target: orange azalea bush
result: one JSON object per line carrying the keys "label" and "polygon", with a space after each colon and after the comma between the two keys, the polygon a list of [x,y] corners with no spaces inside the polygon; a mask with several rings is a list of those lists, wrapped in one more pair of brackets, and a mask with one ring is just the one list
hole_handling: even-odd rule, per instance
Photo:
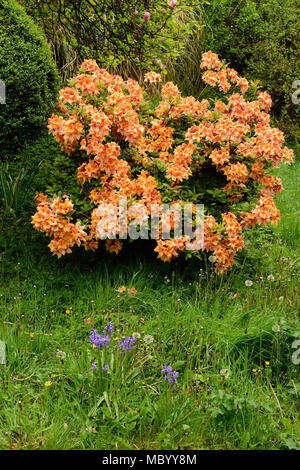
{"label": "orange azalea bush", "polygon": [[[66,154],[78,161],[77,180],[82,187],[82,196],[90,199],[91,209],[77,222],[73,204],[68,196],[50,198],[42,194],[37,195],[37,211],[32,218],[33,227],[51,237],[50,250],[59,257],[70,252],[73,246],[83,244],[86,250],[96,250],[100,241],[98,222],[103,220],[108,231],[117,228],[109,210],[100,210],[104,202],[113,207],[118,207],[120,197],[128,198],[128,219],[143,218],[141,214],[130,214],[130,206],[139,202],[149,211],[154,204],[175,203],[205,204],[203,252],[210,252],[218,273],[225,273],[233,264],[236,253],[244,248],[243,231],[255,225],[277,224],[280,214],[272,197],[283,189],[280,178],[272,176],[270,171],[282,162],[290,163],[293,159],[293,151],[284,146],[284,133],[270,125],[271,98],[267,92],[258,92],[256,87],[220,60],[217,55],[210,51],[202,55],[203,82],[214,89],[213,98],[198,100],[191,96],[183,97],[175,84],[171,82],[163,83],[160,74],[151,71],[145,75],[145,90],[132,78],[125,81],[119,75],[111,75],[93,60],[84,61],[79,75],[59,95],[58,112],[49,119],[49,130]],[[165,239],[160,236],[155,249],[161,259],[168,262],[185,251],[190,237]],[[145,91],[152,87],[161,87],[161,99],[154,109]],[[123,241],[118,237],[104,242],[108,251],[117,253],[122,249]],[[176,221],[174,217],[171,225],[174,230]],[[193,252],[198,257],[199,250]]]}

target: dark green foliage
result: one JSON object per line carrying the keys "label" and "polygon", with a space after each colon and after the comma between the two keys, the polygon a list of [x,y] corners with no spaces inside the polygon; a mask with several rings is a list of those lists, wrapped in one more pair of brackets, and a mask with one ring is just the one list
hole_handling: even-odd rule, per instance
{"label": "dark green foliage", "polygon": [[[104,66],[123,66],[128,71],[135,67],[138,75],[141,68],[153,67],[152,58],[160,59],[155,65],[159,67],[166,54],[171,57],[177,57],[181,52],[184,37],[188,37],[192,33],[193,24],[188,21],[177,21],[183,11],[187,12],[199,2],[192,0],[178,0],[175,8],[171,8],[166,0],[99,0],[95,1],[85,0],[20,0],[25,7],[28,14],[34,18],[42,27],[49,42],[57,49],[63,43],[74,56],[74,63],[77,58],[81,61],[86,58],[95,59]],[[59,65],[63,65],[65,57],[58,58],[56,49],[55,55]],[[144,13],[150,14],[150,18],[145,20]]]}
{"label": "dark green foliage", "polygon": [[42,34],[18,3],[14,0],[0,0],[0,78],[6,85],[6,104],[0,104],[0,143],[2,155],[8,151],[12,151],[22,144],[24,140],[34,138],[45,125],[48,117],[52,112],[58,90],[58,76],[51,55],[50,51]]}

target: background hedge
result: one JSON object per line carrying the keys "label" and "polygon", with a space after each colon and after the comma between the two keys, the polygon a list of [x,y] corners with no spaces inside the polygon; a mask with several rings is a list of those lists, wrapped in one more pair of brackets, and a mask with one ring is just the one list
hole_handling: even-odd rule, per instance
{"label": "background hedge", "polygon": [[0,147],[2,156],[9,151],[13,151],[25,141],[37,136],[45,125],[54,107],[59,85],[58,75],[48,46],[42,34],[21,6],[14,0],[0,0],[0,78],[6,85],[6,104],[0,104]]}

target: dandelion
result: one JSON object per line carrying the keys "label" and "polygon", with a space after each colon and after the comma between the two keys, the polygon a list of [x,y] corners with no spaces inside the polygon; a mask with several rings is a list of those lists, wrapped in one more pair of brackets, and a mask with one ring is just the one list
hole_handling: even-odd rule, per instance
{"label": "dandelion", "polygon": [[86,429],[87,432],[96,432],[96,428],[92,427],[93,426],[88,426]]}
{"label": "dandelion", "polygon": [[65,312],[66,314],[70,314],[71,312],[68,308]]}
{"label": "dandelion", "polygon": [[230,374],[230,370],[228,369],[223,369],[220,372],[220,374],[223,378],[224,376],[225,381],[229,376]]}
{"label": "dandelion", "polygon": [[133,334],[132,332],[132,337],[136,339],[140,339],[141,337],[140,333],[138,332],[134,332]]}
{"label": "dandelion", "polygon": [[52,382],[50,381],[46,381],[45,384],[46,387],[50,387],[52,384]]}
{"label": "dandelion", "polygon": [[57,349],[56,356],[57,358],[62,359],[62,360],[66,358],[66,353],[64,351],[58,350]]}
{"label": "dandelion", "polygon": [[131,351],[133,347],[135,342],[135,338],[133,337],[129,337],[125,338],[123,335],[122,339],[123,340],[119,342],[119,348],[122,354],[126,351],[130,352]]}
{"label": "dandelion", "polygon": [[143,16],[143,18],[145,21],[149,21],[151,16],[150,13],[151,12],[145,12]]}
{"label": "dandelion", "polygon": [[279,325],[275,325],[272,327],[272,331],[277,333],[281,331],[280,326]]}
{"label": "dandelion", "polygon": [[165,366],[162,371],[163,372],[165,373],[164,379],[168,381],[169,383],[173,383],[173,386],[171,387],[175,388],[175,384],[177,380],[179,374],[177,371],[173,371],[171,366],[165,364]]}
{"label": "dandelion", "polygon": [[267,368],[270,364],[270,362],[269,361],[265,361],[265,365]]}
{"label": "dandelion", "polygon": [[154,337],[151,335],[145,335],[144,338],[144,343],[145,341],[146,345],[149,345],[153,343],[154,341]]}
{"label": "dandelion", "polygon": [[273,282],[275,279],[275,277],[271,274],[267,276],[267,280]]}
{"label": "dandelion", "polygon": [[30,336],[29,334],[30,339],[33,339],[34,337],[34,333],[30,333]]}
{"label": "dandelion", "polygon": [[253,374],[254,373],[257,373],[257,369],[252,369]]}
{"label": "dandelion", "polygon": [[247,287],[251,287],[253,285],[253,281],[249,280],[246,280],[245,283],[246,288]]}
{"label": "dandelion", "polygon": [[53,380],[56,376],[56,374],[51,374],[50,376]]}

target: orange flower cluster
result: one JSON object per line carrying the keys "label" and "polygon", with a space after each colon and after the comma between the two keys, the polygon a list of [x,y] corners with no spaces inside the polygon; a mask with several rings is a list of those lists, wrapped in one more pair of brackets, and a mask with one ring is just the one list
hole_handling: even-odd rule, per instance
{"label": "orange flower cluster", "polygon": [[176,147],[174,151],[173,157],[170,163],[168,164],[166,176],[170,179],[174,181],[181,181],[184,179],[188,179],[192,172],[189,166],[192,161],[192,156],[195,150],[196,150],[196,146],[192,143],[185,143]]}
{"label": "orange flower cluster", "polygon": [[42,194],[35,196],[38,203],[38,207],[37,211],[32,218],[32,223],[36,229],[49,235],[54,237],[49,246],[52,252],[59,257],[67,253],[71,253],[71,249],[75,244],[80,245],[87,235],[84,231],[84,227],[78,222],[74,224],[70,222],[70,214],[73,209],[73,205],[67,196],[62,200],[58,198],[54,198],[53,201],[49,201],[47,197]]}
{"label": "orange flower cluster", "polygon": [[147,82],[147,81],[151,83],[160,82],[162,81],[161,75],[160,74],[153,71],[146,73],[144,77],[144,81]]}
{"label": "orange flower cluster", "polygon": [[[232,69],[223,66],[217,55],[210,51],[206,52],[208,53],[204,53],[202,57],[201,68],[207,69],[202,76],[203,81],[209,85],[214,87],[218,84],[219,89],[225,93],[229,91],[232,85],[231,85],[230,81],[238,87],[239,87],[243,94],[247,92],[249,85],[247,79],[243,77],[239,77],[236,71]],[[262,96],[262,100],[266,99]]]}
{"label": "orange flower cluster", "polygon": [[184,236],[185,237],[171,239],[167,240],[158,240],[157,246],[154,251],[157,252],[160,259],[165,262],[169,262],[176,257],[178,257],[180,251],[181,251],[185,250],[186,246],[186,245],[190,240],[188,237]]}
{"label": "orange flower cluster", "polygon": [[253,226],[256,224],[262,225],[266,225],[269,223],[276,225],[280,219],[280,211],[276,207],[274,201],[272,197],[268,195],[265,195],[260,197],[257,204],[254,209],[249,212],[250,213],[241,214],[241,225],[244,227],[248,227]]}
{"label": "orange flower cluster", "polygon": [[[74,206],[68,197],[51,199],[41,194],[37,196],[38,208],[32,219],[33,226],[53,238],[49,246],[52,252],[58,256],[69,253],[74,245],[83,243],[86,250],[95,250],[106,235],[115,235],[104,242],[108,251],[117,254],[122,248],[130,220],[142,225],[155,207],[163,203],[204,203],[205,209],[203,251],[212,252],[212,258],[218,272],[224,273],[233,265],[235,256],[244,246],[242,231],[257,224],[278,223],[280,215],[272,197],[283,189],[280,178],[272,176],[269,171],[283,162],[290,163],[293,159],[293,151],[284,146],[284,133],[270,125],[271,98],[267,92],[259,92],[253,101],[246,98],[250,83],[233,69],[228,67],[211,50],[202,55],[201,67],[205,84],[218,88],[224,95],[223,99],[198,100],[191,96],[183,97],[175,84],[169,81],[161,86],[161,100],[153,110],[144,90],[137,81],[110,74],[93,60],[84,60],[79,75],[60,91],[58,102],[58,113],[51,116],[48,123],[49,131],[69,156],[75,152],[80,161],[77,171],[77,180],[94,207],[83,216],[86,229],[79,222],[73,223]],[[156,250],[160,259],[169,262],[193,244],[188,236],[164,240],[160,226]],[[144,77],[145,82],[158,84],[163,80],[160,74],[149,72]],[[171,219],[171,231],[174,231],[180,221],[173,215]],[[122,198],[126,198],[127,206],[119,210]],[[171,216],[167,211],[164,218]],[[205,190],[208,196],[206,205]]]}

